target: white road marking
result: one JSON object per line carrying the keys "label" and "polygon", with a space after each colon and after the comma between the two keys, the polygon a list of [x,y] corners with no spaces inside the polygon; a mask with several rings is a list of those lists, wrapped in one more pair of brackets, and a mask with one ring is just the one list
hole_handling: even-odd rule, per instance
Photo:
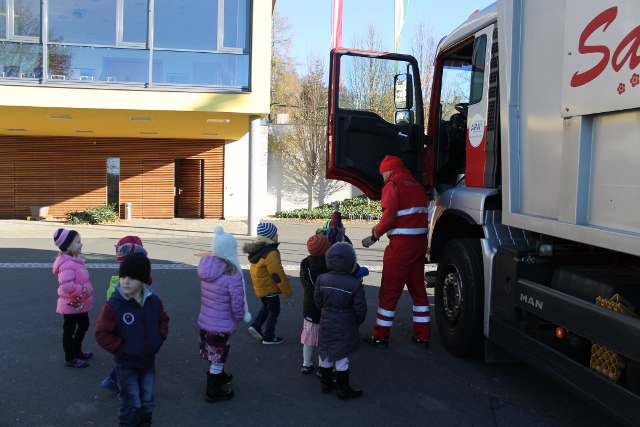
{"label": "white road marking", "polygon": [[[52,269],[53,265],[52,263],[0,263],[0,268],[43,268]],[[160,270],[165,269],[194,269],[198,266],[195,264],[188,264],[176,263],[174,264],[151,264],[152,269]],[[116,263],[86,263],[85,266],[88,269],[113,269],[117,270],[120,265]],[[289,271],[295,271],[299,270],[299,265],[283,265],[283,269]],[[382,271],[382,266],[365,266],[371,271]],[[251,264],[245,264],[241,265],[241,269],[249,270]]]}

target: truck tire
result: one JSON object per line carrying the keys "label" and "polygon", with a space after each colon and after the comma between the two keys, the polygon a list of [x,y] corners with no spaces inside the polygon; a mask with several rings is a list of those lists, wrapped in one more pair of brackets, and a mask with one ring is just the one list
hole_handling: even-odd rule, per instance
{"label": "truck tire", "polygon": [[474,356],[481,353],[483,338],[483,313],[484,303],[483,268],[482,257],[479,239],[455,239],[446,244],[438,265],[435,287],[435,308],[436,320],[440,336],[445,346],[449,352],[457,356]]}

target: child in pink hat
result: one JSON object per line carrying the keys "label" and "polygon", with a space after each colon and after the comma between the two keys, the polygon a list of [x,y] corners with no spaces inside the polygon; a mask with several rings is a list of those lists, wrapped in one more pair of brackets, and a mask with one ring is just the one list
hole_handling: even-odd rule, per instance
{"label": "child in pink hat", "polygon": [[58,299],[56,312],[63,315],[63,348],[65,355],[65,367],[84,368],[90,366],[84,361],[94,355],[90,352],[81,351],[83,340],[90,323],[88,313],[92,309],[93,297],[93,289],[89,279],[89,273],[85,266],[85,261],[79,257],[83,246],[80,235],[77,231],[61,228],[54,233],[53,239],[60,252],[53,263],[53,272],[58,278],[59,285],[58,292]]}

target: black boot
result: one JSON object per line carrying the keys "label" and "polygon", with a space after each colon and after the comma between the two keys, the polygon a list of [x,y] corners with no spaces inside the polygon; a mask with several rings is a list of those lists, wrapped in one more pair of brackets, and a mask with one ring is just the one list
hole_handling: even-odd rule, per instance
{"label": "black boot", "polygon": [[227,385],[231,383],[233,379],[233,375],[228,373],[225,373],[224,370],[223,370],[220,375],[220,384],[225,385]]}
{"label": "black boot", "polygon": [[354,399],[360,397],[362,394],[362,390],[356,390],[351,388],[349,382],[349,370],[344,371],[336,371],[338,387],[338,396],[340,400]]}
{"label": "black boot", "polygon": [[231,399],[234,395],[234,393],[232,389],[225,390],[221,388],[224,374],[212,374],[207,372],[207,379],[206,400],[209,402],[213,402]]}
{"label": "black boot", "polygon": [[321,378],[322,388],[323,393],[328,393],[332,391],[336,386],[332,379],[333,373],[333,369],[329,367],[330,368],[319,367],[318,370],[321,374]]}
{"label": "black boot", "polygon": [[137,427],[148,427],[152,426],[152,418],[151,416],[148,416],[141,418],[137,425]]}

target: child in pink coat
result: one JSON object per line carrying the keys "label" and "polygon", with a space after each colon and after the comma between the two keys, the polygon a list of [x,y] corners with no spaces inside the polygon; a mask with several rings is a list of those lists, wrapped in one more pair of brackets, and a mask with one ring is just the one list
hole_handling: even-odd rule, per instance
{"label": "child in pink coat", "polygon": [[93,300],[93,289],[89,279],[89,274],[85,266],[85,261],[78,256],[82,253],[82,244],[80,235],[77,231],[60,228],[53,235],[54,242],[60,251],[53,265],[53,274],[57,275],[59,284],[57,308],[56,312],[63,315],[63,348],[65,355],[65,367],[84,368],[89,364],[84,361],[94,355],[90,352],[82,351],[82,345],[85,334],[89,327],[89,321],[88,312],[92,310]]}
{"label": "child in pink coat", "polygon": [[224,372],[224,365],[227,360],[230,347],[230,335],[236,331],[238,323],[243,320],[248,323],[251,319],[245,296],[244,281],[237,255],[237,242],[233,236],[224,232],[223,227],[217,226],[214,230],[214,235],[211,246],[212,250],[212,256],[203,256],[200,261],[197,270],[198,275],[201,281],[201,307],[198,319],[198,325],[200,329],[200,355],[211,364],[207,375],[206,400],[212,402],[231,399],[235,393],[230,389],[223,389],[221,385],[227,385],[232,381],[233,375]]}

